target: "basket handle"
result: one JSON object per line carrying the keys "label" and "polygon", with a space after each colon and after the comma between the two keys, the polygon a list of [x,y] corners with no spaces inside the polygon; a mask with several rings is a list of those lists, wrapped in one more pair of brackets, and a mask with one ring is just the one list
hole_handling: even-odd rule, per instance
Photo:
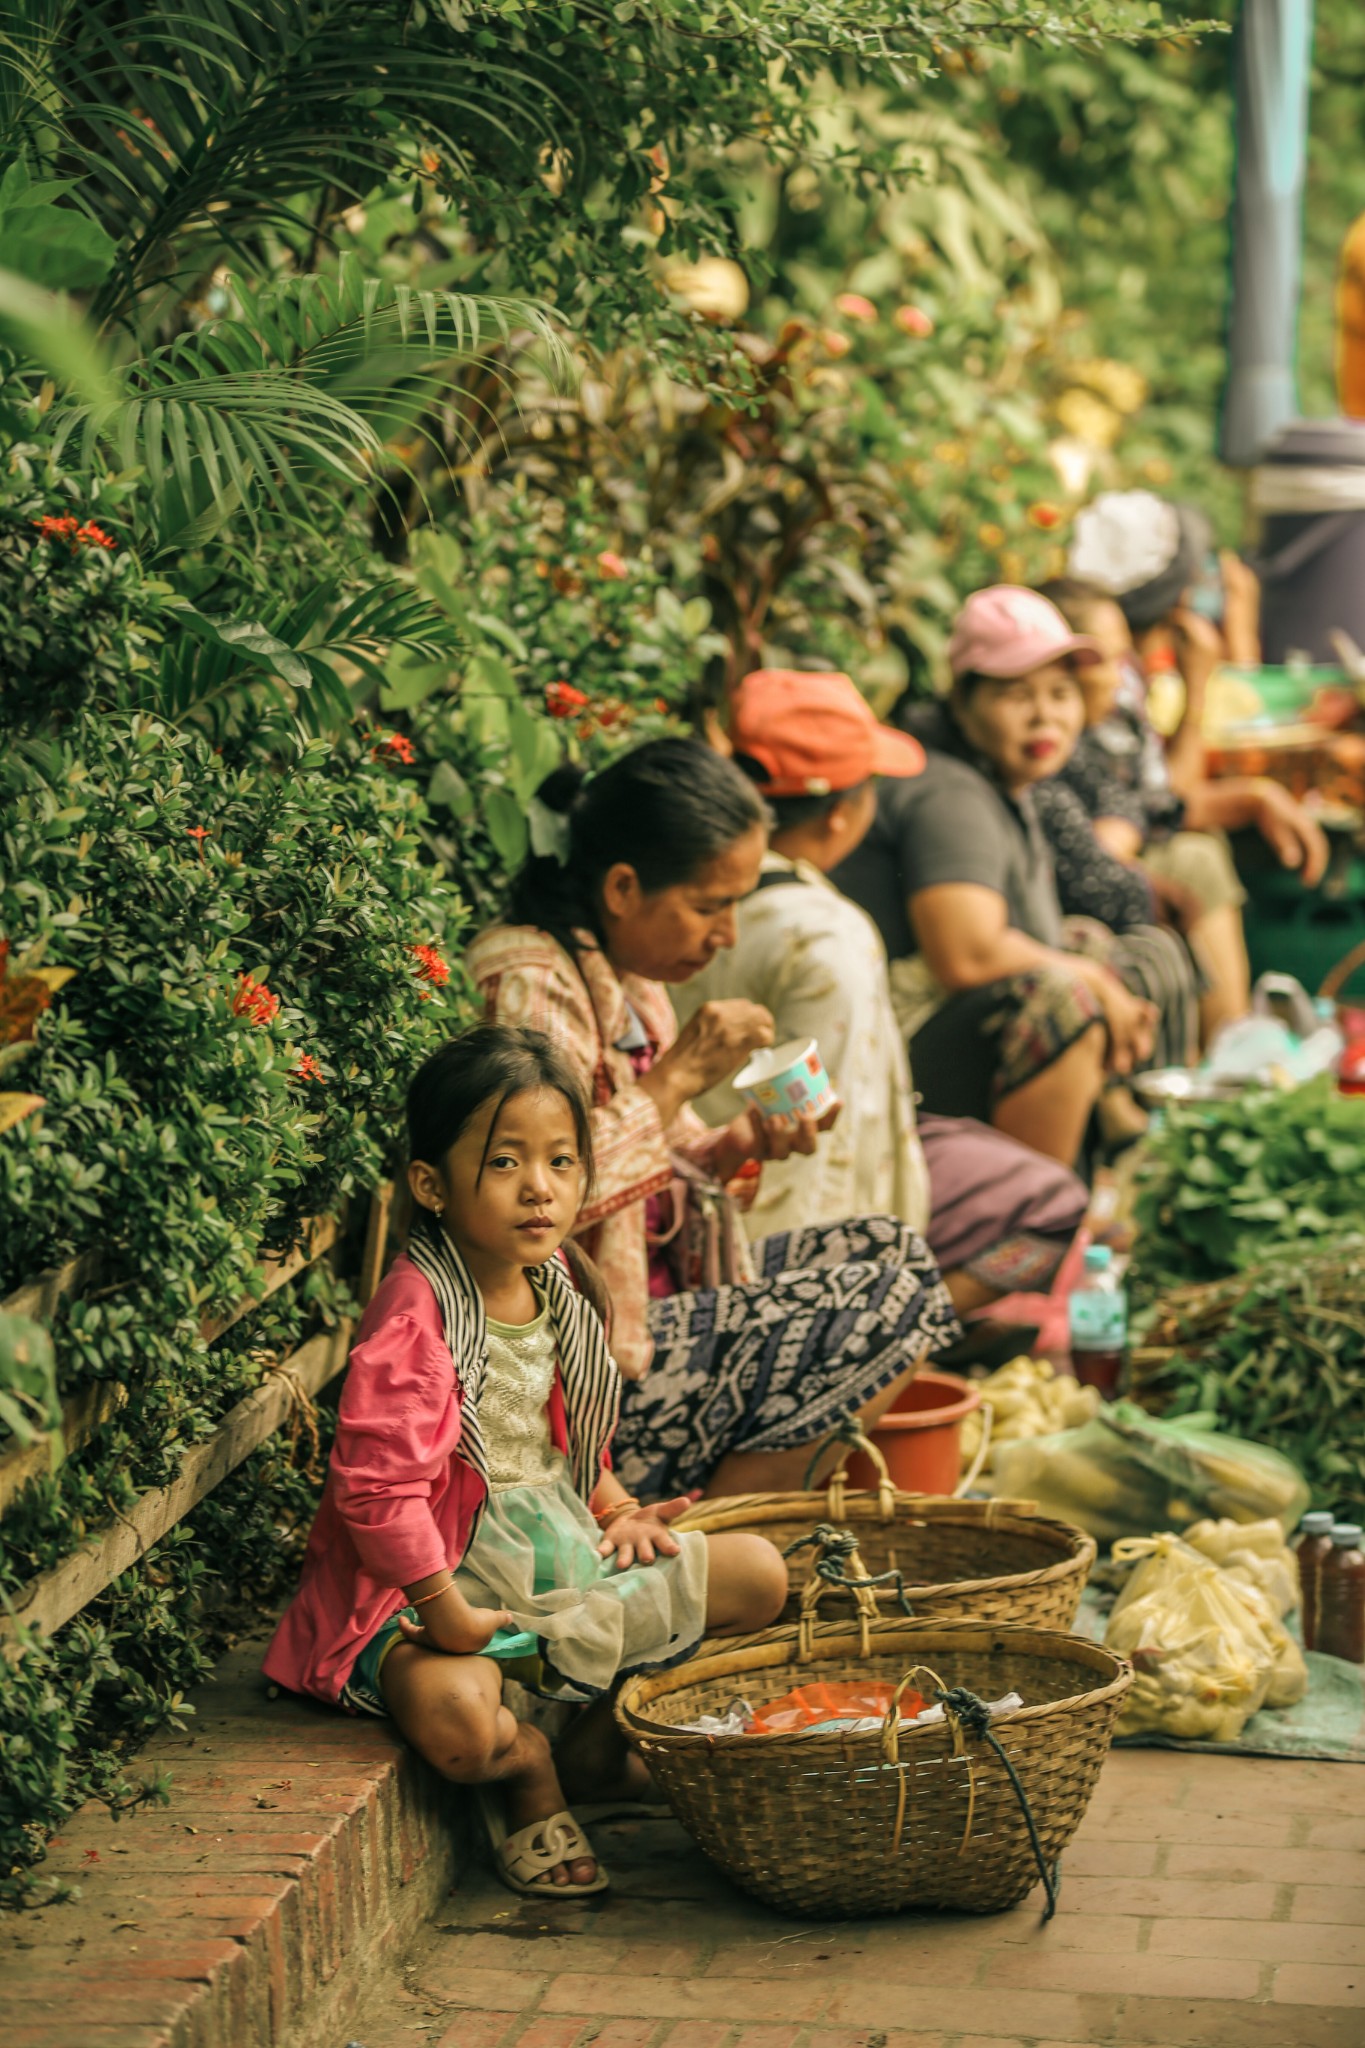
{"label": "basket handle", "polygon": [[878,1511],[881,1521],[890,1522],[894,1517],[896,1493],[885,1459],[879,1448],[862,1430],[855,1411],[850,1410],[819,1443],[807,1467],[805,1485],[809,1491],[819,1463],[832,1443],[839,1442],[847,1447],[842,1460],[828,1481],[826,1506],[829,1520],[834,1523],[842,1522],[846,1516],[847,1467],[850,1453],[857,1450],[869,1457],[877,1472]]}
{"label": "basket handle", "polygon": [[983,1399],[981,1405],[982,1432],[976,1453],[966,1474],[961,1477],[954,1491],[954,1498],[963,1498],[976,1482],[985,1464],[990,1448],[993,1430],[994,1408],[990,1401]]}
{"label": "basket handle", "polygon": [[827,1589],[846,1590],[853,1595],[859,1626],[859,1652],[864,1658],[870,1654],[870,1623],[880,1617],[875,1588],[882,1585],[893,1585],[905,1615],[914,1616],[905,1594],[903,1574],[893,1569],[873,1576],[866,1571],[853,1533],[822,1522],[811,1533],[787,1546],[783,1556],[790,1556],[803,1549],[814,1548],[817,1554],[809,1577],[801,1591],[798,1624],[798,1654],[805,1659],[811,1655],[819,1605]]}
{"label": "basket handle", "polygon": [[894,1856],[900,1852],[907,1802],[907,1773],[899,1767],[900,1702],[907,1688],[917,1679],[928,1679],[930,1700],[942,1707],[954,1757],[966,1764],[968,1795],[964,1831],[956,1853],[963,1854],[970,1840],[975,1814],[976,1789],[974,1763],[964,1737],[969,1733],[990,1748],[1002,1766],[1019,1805],[1045,1892],[1044,1924],[1055,1915],[1059,1885],[1059,1857],[1048,1865],[1029,1800],[1012,1761],[991,1729],[988,1704],[964,1687],[948,1688],[930,1666],[913,1665],[896,1687],[882,1730],[882,1763],[898,1770],[897,1804],[890,1852]]}

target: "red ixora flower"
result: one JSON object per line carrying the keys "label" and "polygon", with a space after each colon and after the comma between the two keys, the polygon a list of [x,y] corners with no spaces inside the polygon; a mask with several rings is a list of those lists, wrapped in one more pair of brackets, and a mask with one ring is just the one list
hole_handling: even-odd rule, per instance
{"label": "red ixora flower", "polygon": [[314,1082],[325,1086],[325,1076],[317,1060],[310,1053],[301,1055],[297,1065],[292,1071],[293,1077],[302,1081]]}
{"label": "red ixora flower", "polygon": [[410,949],[418,964],[418,978],[437,986],[444,986],[450,980],[450,967],[437,948],[428,944],[418,944]]}
{"label": "red ixora flower", "polygon": [[81,523],[75,515],[45,515],[33,522],[41,538],[56,541],[66,541],[74,551],[80,546],[87,545],[113,550],[117,547],[117,542],[94,522]]}
{"label": "red ixora flower", "polygon": [[597,565],[603,577],[609,580],[626,580],[629,574],[628,564],[620,554],[610,550],[605,550],[596,556]]}
{"label": "red ixora flower", "polygon": [[546,708],[551,717],[558,719],[570,718],[577,711],[587,706],[590,700],[586,693],[564,681],[557,681],[547,686],[545,694]]}
{"label": "red ixora flower", "polygon": [[410,765],[415,761],[415,751],[412,741],[407,735],[399,733],[382,733],[377,731],[368,735],[372,743],[372,757],[377,760],[386,758]]}
{"label": "red ixora flower", "polygon": [[280,1007],[280,999],[270,991],[265,984],[244,972],[238,976],[236,989],[232,1001],[233,1015],[244,1016],[254,1025],[263,1025],[273,1020]]}
{"label": "red ixora flower", "polygon": [[210,829],[202,826],[186,828],[186,835],[201,843],[208,837],[211,836]]}

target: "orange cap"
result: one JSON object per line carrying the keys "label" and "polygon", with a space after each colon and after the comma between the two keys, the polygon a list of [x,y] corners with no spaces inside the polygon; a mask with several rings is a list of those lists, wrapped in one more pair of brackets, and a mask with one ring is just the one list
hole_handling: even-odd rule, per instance
{"label": "orange cap", "polygon": [[923,750],[914,738],[881,725],[847,674],[758,669],[743,680],[732,702],[730,735],[735,752],[753,758],[766,772],[763,793],[775,797],[823,796],[850,789],[877,775],[902,778],[919,774],[926,764]]}

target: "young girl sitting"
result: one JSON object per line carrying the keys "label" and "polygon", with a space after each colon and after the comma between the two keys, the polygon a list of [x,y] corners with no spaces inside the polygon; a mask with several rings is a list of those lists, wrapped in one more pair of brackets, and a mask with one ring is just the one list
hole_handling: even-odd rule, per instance
{"label": "young girl sitting", "polygon": [[[624,1671],[678,1660],[706,1633],[761,1628],[777,1617],[787,1592],[781,1557],[760,1537],[670,1532],[687,1499],[643,1508],[605,1466],[621,1388],[600,1321],[557,1255],[592,1178],[589,1110],[573,1072],[544,1036],[525,1029],[482,1026],[449,1043],[421,1067],[408,1092],[409,1182],[418,1209],[407,1253],[397,1259],[366,1312],[350,1360],[326,1488],[305,1555],[301,1585],[264,1658],[267,1677],[352,1711],[388,1715],[425,1759],[454,1782],[503,1791],[481,1799],[500,1877],[515,1891],[562,1897],[604,1890],[608,1881],[566,1805],[572,1797],[640,1795],[648,1779],[615,1730],[606,1696]],[[502,1705],[502,1677],[506,1670],[554,1697],[591,1701],[552,1756],[545,1737]]]}

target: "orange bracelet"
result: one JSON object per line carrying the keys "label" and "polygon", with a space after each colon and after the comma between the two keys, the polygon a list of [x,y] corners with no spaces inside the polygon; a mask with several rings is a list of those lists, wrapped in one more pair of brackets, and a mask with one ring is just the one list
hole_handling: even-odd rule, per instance
{"label": "orange bracelet", "polygon": [[447,1591],[451,1590],[454,1584],[453,1576],[445,1584],[415,1599],[410,1600],[408,1604],[413,1607],[418,1607],[434,1599]]}
{"label": "orange bracelet", "polygon": [[621,1513],[638,1508],[641,1504],[638,1498],[627,1496],[602,1510],[594,1512],[594,1518],[600,1526],[604,1526],[612,1519]]}

